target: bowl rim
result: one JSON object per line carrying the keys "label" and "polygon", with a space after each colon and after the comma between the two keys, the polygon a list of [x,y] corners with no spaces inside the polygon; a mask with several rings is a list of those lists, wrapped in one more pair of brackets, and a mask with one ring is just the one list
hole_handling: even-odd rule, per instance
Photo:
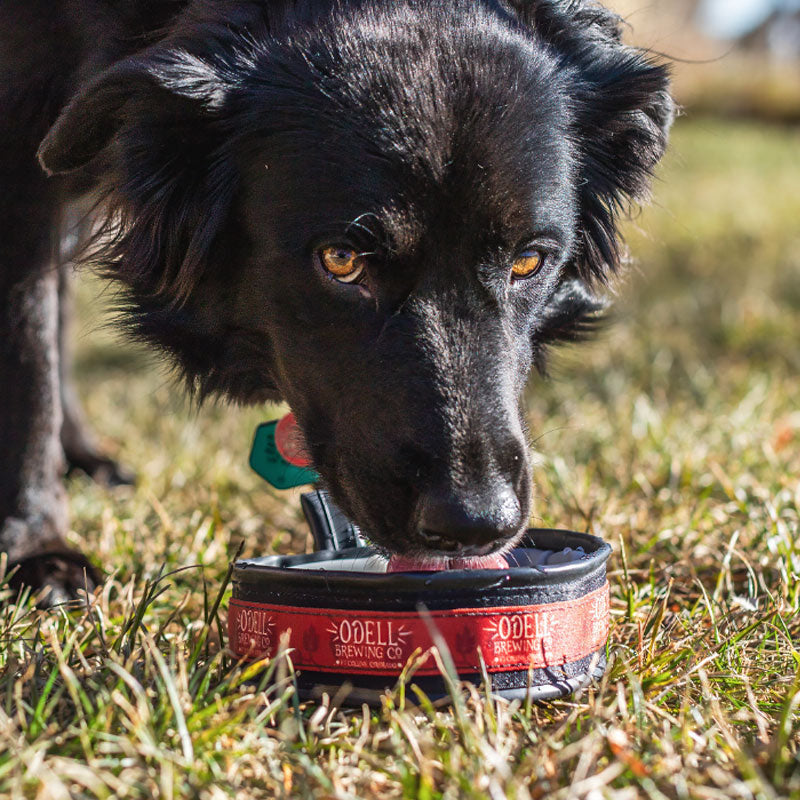
{"label": "bowl rim", "polygon": [[299,581],[308,589],[318,588],[324,591],[343,586],[353,589],[412,592],[452,589],[482,591],[489,589],[562,585],[595,573],[604,566],[613,550],[605,540],[590,534],[558,529],[531,528],[527,531],[516,547],[534,547],[559,551],[567,547],[584,547],[588,556],[579,560],[543,568],[534,565],[516,566],[505,569],[445,570],[438,572],[412,572],[378,573],[315,569],[302,569],[302,565],[365,556],[375,551],[371,548],[365,547],[296,555],[280,555],[241,559],[234,563],[232,576],[235,582],[251,584],[266,584],[275,589],[290,584],[296,589]]}

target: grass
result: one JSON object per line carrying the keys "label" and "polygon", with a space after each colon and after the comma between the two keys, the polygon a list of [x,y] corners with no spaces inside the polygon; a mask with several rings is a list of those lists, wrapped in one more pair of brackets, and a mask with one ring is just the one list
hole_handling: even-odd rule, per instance
{"label": "grass", "polygon": [[30,598],[6,599],[0,610],[0,796],[14,798],[404,797],[409,798],[800,798],[800,426],[798,370],[800,359],[800,131],[688,119],[680,123],[651,208],[628,226],[637,264],[617,303],[617,323],[597,342],[559,357],[554,380],[531,382],[528,415],[537,439],[536,523],[593,531],[613,543],[611,665],[603,681],[575,698],[531,707],[487,699],[481,687],[464,689],[450,710],[434,710],[410,690],[387,695],[381,709],[341,709],[335,697],[318,704],[298,704],[284,656],[255,684],[225,656],[220,626],[226,610],[226,565],[242,541],[247,554],[301,551],[309,544],[295,493],[274,493],[247,471],[247,450],[253,427],[275,410],[187,409],[179,393],[140,352],[121,346],[103,328],[96,283],[83,284],[84,323],[78,338],[78,374],[90,417],[141,479],[136,491],[109,493],[79,477],[70,481],[74,541],[87,547],[108,576],[99,594],[79,609],[39,613]]}

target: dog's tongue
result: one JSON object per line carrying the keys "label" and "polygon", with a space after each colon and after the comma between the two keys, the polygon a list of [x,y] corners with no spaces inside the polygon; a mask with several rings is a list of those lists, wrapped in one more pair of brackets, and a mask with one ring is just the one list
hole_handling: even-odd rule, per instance
{"label": "dog's tongue", "polygon": [[480,557],[444,559],[434,562],[426,561],[404,556],[395,555],[390,558],[387,568],[387,573],[406,572],[434,572],[457,569],[464,570],[471,570],[484,569],[488,570],[508,568],[508,563],[505,557],[500,555],[493,555]]}

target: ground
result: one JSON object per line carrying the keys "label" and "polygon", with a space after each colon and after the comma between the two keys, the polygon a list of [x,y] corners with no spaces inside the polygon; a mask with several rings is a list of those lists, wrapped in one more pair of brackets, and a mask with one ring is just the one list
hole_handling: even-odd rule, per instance
{"label": "ground", "polygon": [[451,709],[433,710],[409,689],[387,696],[382,709],[339,710],[334,703],[298,705],[283,663],[259,685],[233,666],[219,646],[228,595],[223,589],[227,564],[241,541],[247,554],[301,551],[309,544],[296,493],[274,493],[247,470],[248,446],[256,423],[279,415],[280,409],[190,408],[169,378],[146,355],[115,339],[101,308],[114,298],[95,280],[82,281],[77,372],[90,417],[141,479],[135,490],[110,493],[78,476],[70,481],[73,541],[87,548],[108,575],[103,591],[87,609],[39,613],[29,598],[0,606],[0,797],[189,797],[626,798],[800,798],[800,347],[800,131],[789,127],[688,117],[677,124],[672,150],[655,186],[655,203],[627,226],[634,263],[616,304],[615,323],[594,343],[558,357],[551,381],[531,381],[528,412],[539,455],[534,523],[594,532],[613,544],[611,665],[603,681],[575,698],[529,707],[488,700],[479,686],[457,696]]}

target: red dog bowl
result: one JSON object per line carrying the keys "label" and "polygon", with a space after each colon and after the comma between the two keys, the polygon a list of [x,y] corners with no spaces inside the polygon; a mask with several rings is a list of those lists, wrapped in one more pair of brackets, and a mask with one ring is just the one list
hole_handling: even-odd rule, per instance
{"label": "red dog bowl", "polygon": [[[382,692],[392,687],[413,653],[430,649],[436,639],[445,643],[460,679],[480,683],[484,668],[495,693],[507,698],[548,699],[569,694],[603,673],[609,625],[609,591],[605,566],[612,549],[600,539],[586,534],[552,530],[530,530],[519,547],[504,556],[509,567],[497,569],[448,569],[440,572],[396,571],[408,565],[392,562],[393,572],[387,573],[388,561],[366,546],[297,556],[276,556],[236,561],[228,620],[230,647],[239,658],[250,660],[275,655],[283,634],[287,634],[301,698],[313,698],[349,686],[349,702],[378,703]],[[433,700],[445,695],[446,685],[433,657],[428,657],[415,672],[412,680]]]}

